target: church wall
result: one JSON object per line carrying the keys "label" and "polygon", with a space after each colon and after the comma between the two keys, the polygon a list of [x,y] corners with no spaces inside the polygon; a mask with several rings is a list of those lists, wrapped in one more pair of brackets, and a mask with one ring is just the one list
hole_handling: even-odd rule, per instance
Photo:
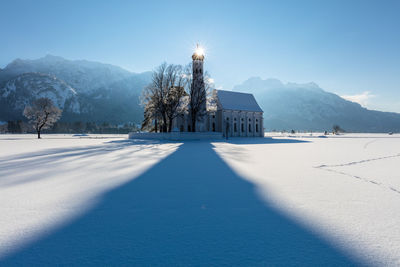
{"label": "church wall", "polygon": [[[229,136],[238,137],[253,137],[255,136],[260,137],[264,136],[263,126],[263,113],[259,112],[251,112],[235,110],[218,110],[215,112],[209,112],[204,119],[205,131],[213,132],[213,123],[215,123],[215,132],[221,132],[225,135],[226,126],[226,122],[229,122]],[[173,122],[173,129],[177,129],[179,131],[188,132],[188,128],[190,127],[191,123],[188,115],[176,117]],[[236,125],[236,132],[235,129],[235,123]]]}
{"label": "church wall", "polygon": [[250,124],[249,130],[250,128],[249,132],[250,130],[250,136],[256,136],[256,129],[255,124],[256,126],[255,119],[255,112],[251,112],[250,115],[249,126]]}
{"label": "church wall", "polygon": [[216,131],[221,132],[223,131],[223,117],[222,110],[218,110],[216,114]]}
{"label": "church wall", "polygon": [[221,126],[223,134],[223,136],[225,136],[227,129],[227,124],[229,124],[230,128],[229,126],[228,136],[232,136],[232,128],[231,124],[232,118],[232,112],[229,110],[223,110],[222,113],[222,121]]}
{"label": "church wall", "polygon": [[260,112],[251,112],[236,110],[220,110],[221,118],[220,123],[218,123],[218,127],[225,135],[226,127],[226,123],[229,123],[229,135],[234,137],[238,136],[247,137],[263,136],[263,114]]}
{"label": "church wall", "polygon": [[255,112],[254,115],[254,132],[255,136],[259,136],[260,137],[264,136],[263,125],[263,114],[260,112]]}
{"label": "church wall", "polygon": [[221,132],[218,129],[218,121],[217,112],[209,112],[207,116],[208,116],[207,121],[208,121],[207,130],[211,132]]}
{"label": "church wall", "polygon": [[[238,136],[245,137],[258,137],[263,136],[263,113],[259,112],[251,112],[235,110],[224,110],[220,112],[222,113],[221,120],[221,130],[225,135],[226,127],[226,123],[230,122],[229,123],[229,135],[234,137]],[[236,132],[235,129],[235,123],[236,125]]]}
{"label": "church wall", "polygon": [[240,112],[238,118],[239,116],[239,136],[246,136],[246,123],[245,125],[246,116],[245,112]]}
{"label": "church wall", "polygon": [[239,116],[240,112],[238,111],[232,111],[232,128],[231,132],[234,137],[240,136],[240,131],[238,124],[239,126]]}

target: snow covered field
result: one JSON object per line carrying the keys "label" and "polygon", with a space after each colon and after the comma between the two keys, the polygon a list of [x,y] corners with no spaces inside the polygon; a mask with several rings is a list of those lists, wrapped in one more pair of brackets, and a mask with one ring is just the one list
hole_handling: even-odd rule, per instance
{"label": "snow covered field", "polygon": [[268,133],[266,138],[238,139],[217,142],[191,141],[181,143],[133,140],[127,140],[126,136],[108,135],[73,136],[69,135],[44,135],[42,140],[37,140],[34,135],[0,135],[0,265],[164,265],[251,265],[305,265],[322,266],[375,265],[400,266],[400,135],[374,134],[349,134],[324,138],[306,135],[288,136]]}

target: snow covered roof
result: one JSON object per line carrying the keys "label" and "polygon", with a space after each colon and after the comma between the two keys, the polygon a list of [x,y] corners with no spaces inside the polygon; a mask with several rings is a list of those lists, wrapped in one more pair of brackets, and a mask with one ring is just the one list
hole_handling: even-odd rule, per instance
{"label": "snow covered roof", "polygon": [[253,95],[254,94],[229,91],[221,90],[216,90],[216,96],[217,94],[218,101],[222,109],[231,110],[238,110],[258,112],[263,112]]}

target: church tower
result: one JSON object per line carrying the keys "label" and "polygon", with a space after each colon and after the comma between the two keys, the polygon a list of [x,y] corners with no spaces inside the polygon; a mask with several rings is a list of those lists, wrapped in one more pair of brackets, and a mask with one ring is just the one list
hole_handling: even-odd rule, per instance
{"label": "church tower", "polygon": [[[196,50],[192,56],[192,87],[196,93],[197,92],[198,92],[197,96],[206,98],[206,93],[205,88],[203,67],[204,57],[204,50],[197,44]],[[206,101],[203,101],[203,104],[201,108],[201,113],[206,114]],[[200,122],[199,127],[201,124]]]}
{"label": "church tower", "polygon": [[192,54],[193,66],[193,80],[203,81],[203,68],[204,54],[204,50],[200,47],[197,45],[196,49],[193,55]]}

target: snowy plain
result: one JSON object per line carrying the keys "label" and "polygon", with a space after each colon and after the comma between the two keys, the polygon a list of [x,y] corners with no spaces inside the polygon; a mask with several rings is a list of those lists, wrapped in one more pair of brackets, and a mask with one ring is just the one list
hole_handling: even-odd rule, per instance
{"label": "snowy plain", "polygon": [[34,135],[0,135],[0,265],[158,265],[227,265],[318,266],[323,264],[329,266],[400,266],[400,135],[374,134],[347,134],[322,138],[315,134],[282,135],[268,132],[265,138],[234,138],[227,141],[202,141],[168,142],[137,140],[128,140],[125,135],[95,135],[83,136],[61,135],[43,135],[43,140],[37,140]]}

